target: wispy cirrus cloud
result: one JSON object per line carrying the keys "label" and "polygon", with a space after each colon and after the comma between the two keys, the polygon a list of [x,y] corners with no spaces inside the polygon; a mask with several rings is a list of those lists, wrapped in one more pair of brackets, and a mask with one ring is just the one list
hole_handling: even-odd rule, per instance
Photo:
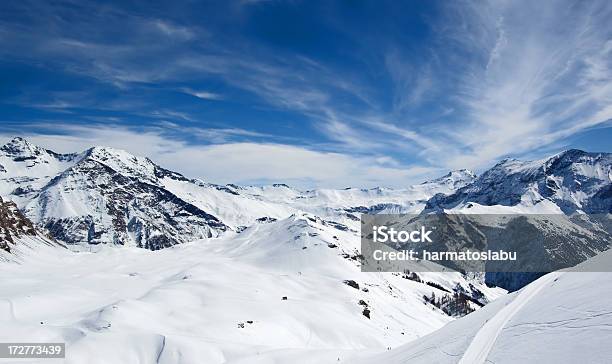
{"label": "wispy cirrus cloud", "polygon": [[436,86],[431,71],[431,66],[427,63],[419,64],[409,57],[404,55],[402,56],[398,50],[391,50],[385,56],[385,66],[394,85],[393,96],[393,112],[397,114],[405,111],[411,107],[417,107],[434,91]]}
{"label": "wispy cirrus cloud", "polygon": [[204,100],[221,100],[224,98],[221,94],[203,90],[195,90],[188,88],[184,88],[180,90],[185,93]]}
{"label": "wispy cirrus cloud", "polygon": [[[376,25],[386,29],[373,35],[362,33],[363,18],[354,27],[335,16],[332,5],[322,6],[317,18],[299,17],[282,26],[293,31],[281,34],[269,22],[267,9],[304,12],[309,6],[300,3],[262,2],[254,6],[229,6],[219,13],[200,11],[205,20],[191,16],[190,5],[182,9],[144,9],[119,3],[73,2],[70,7],[55,3],[41,4],[38,12],[12,11],[23,17],[0,17],[1,57],[48,68],[73,78],[87,79],[87,86],[80,85],[69,91],[43,88],[21,89],[21,95],[7,99],[3,103],[55,114],[70,114],[72,120],[114,120],[116,127],[129,129],[139,122],[151,128],[167,122],[159,136],[212,144],[221,151],[221,144],[288,145],[311,152],[339,154],[383,166],[409,170],[468,168],[482,169],[505,156],[537,155],[564,146],[583,131],[608,125],[612,115],[612,27],[609,23],[612,5],[607,1],[577,2],[557,0],[544,3],[523,1],[483,3],[463,2],[435,4],[422,17],[427,25],[410,36],[416,25],[398,18],[402,5],[382,4],[379,10],[386,15]],[[383,184],[405,184],[419,180],[392,181]],[[390,173],[400,179],[416,174]],[[319,29],[327,34],[313,39]]]}
{"label": "wispy cirrus cloud", "polygon": [[464,148],[466,152],[447,158],[448,166],[461,166],[480,167],[502,156],[518,154],[557,142],[580,131],[606,122],[612,118],[609,105],[612,100],[612,64],[611,43],[612,28],[607,21],[612,12],[609,2],[575,2],[555,1],[543,3],[502,2],[480,7],[453,7],[452,16],[460,15],[461,23],[448,31],[458,46],[472,51],[471,56],[476,55],[461,78],[457,93],[461,105],[465,107],[466,117],[459,128],[448,133],[458,146]]}
{"label": "wispy cirrus cloud", "polygon": [[196,35],[194,31],[188,27],[181,26],[159,19],[151,21],[152,25],[165,35],[172,38],[183,40],[188,40],[194,38]]}

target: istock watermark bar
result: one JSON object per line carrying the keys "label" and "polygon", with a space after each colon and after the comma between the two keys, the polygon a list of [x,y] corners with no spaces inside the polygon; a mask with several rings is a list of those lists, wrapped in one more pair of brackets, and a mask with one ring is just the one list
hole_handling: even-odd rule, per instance
{"label": "istock watermark bar", "polygon": [[612,240],[612,214],[587,215],[537,214],[488,215],[476,214],[429,214],[425,215],[393,214],[364,214],[361,218],[361,240],[362,272],[384,271],[397,272],[442,271],[455,270],[467,272],[546,272],[562,269],[612,271],[612,265],[605,262],[585,268],[581,263],[610,248]]}

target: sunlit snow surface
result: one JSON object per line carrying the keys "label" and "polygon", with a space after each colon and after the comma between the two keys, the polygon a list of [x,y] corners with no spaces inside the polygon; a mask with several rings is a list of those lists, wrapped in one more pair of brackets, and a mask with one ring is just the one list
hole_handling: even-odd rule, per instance
{"label": "sunlit snow surface", "polygon": [[[439,331],[390,351],[374,355],[365,355],[360,359],[353,359],[358,363],[387,363],[391,364],[408,363],[534,363],[609,363],[612,357],[612,348],[609,344],[612,340],[612,272],[555,272],[544,276],[521,290],[504,297],[465,317],[450,323]],[[592,271],[605,264],[608,268],[612,263],[612,252],[606,252],[582,264]]]}
{"label": "sunlit snow surface", "polygon": [[[76,233],[70,250],[49,246],[36,238],[24,237],[13,246],[10,255],[0,250],[0,342],[34,341],[67,342],[67,363],[442,363],[475,362],[515,363],[610,362],[612,275],[605,273],[553,273],[510,295],[456,273],[419,273],[422,284],[391,273],[361,273],[356,257],[359,252],[359,213],[417,213],[426,208],[441,208],[450,213],[539,213],[558,214],[568,211],[596,212],[610,205],[605,188],[612,182],[611,156],[570,151],[536,162],[503,161],[477,179],[468,171],[456,171],[427,183],[394,190],[385,188],[299,191],[282,184],[262,187],[219,185],[188,179],[153,164],[150,160],[110,148],[94,148],[80,154],[58,155],[17,138],[0,149],[0,195],[16,202],[35,223],[59,220],[68,233],[75,224],[92,220],[101,236],[95,242],[112,243],[113,233],[124,233],[113,225],[113,216],[127,222],[136,217],[142,228],[129,230],[127,246],[90,245]],[[490,300],[499,299],[457,321],[423,300],[423,296],[445,294],[426,281],[450,291],[458,285],[467,290],[471,283]],[[181,244],[155,252],[128,246],[135,240],[134,231],[180,237]],[[125,191],[127,211],[108,209],[117,191]],[[193,222],[178,212],[185,207],[181,200],[203,210]],[[204,216],[204,212],[219,218],[223,226]],[[348,279],[360,284],[358,290],[344,283]],[[216,237],[186,243],[196,236]],[[79,233],[89,234],[88,227],[79,226]],[[190,231],[195,222],[202,224],[200,230]],[[369,320],[363,313],[365,303],[370,311]]]}
{"label": "sunlit snow surface", "polygon": [[[377,352],[421,337],[445,325],[453,319],[423,302],[422,296],[431,294],[433,288],[392,274],[361,273],[356,262],[341,255],[357,248],[358,239],[350,238],[351,232],[343,232],[308,219],[309,215],[300,215],[272,223],[256,225],[239,234],[229,234],[220,239],[203,240],[154,252],[142,249],[101,246],[95,248],[99,251],[74,253],[68,250],[42,246],[34,250],[22,246],[14,252],[20,262],[0,264],[0,342],[31,341],[67,342],[67,363],[199,363],[270,362],[274,359],[284,362],[336,362],[363,352]],[[423,273],[423,277],[450,289],[457,283],[466,286],[470,283],[457,273]],[[371,320],[363,316],[359,300],[364,300],[371,309]],[[502,295],[502,290],[481,288],[492,299]],[[344,284],[343,280],[355,280],[360,286],[359,290]],[[328,241],[338,241],[338,247],[329,248]]]}

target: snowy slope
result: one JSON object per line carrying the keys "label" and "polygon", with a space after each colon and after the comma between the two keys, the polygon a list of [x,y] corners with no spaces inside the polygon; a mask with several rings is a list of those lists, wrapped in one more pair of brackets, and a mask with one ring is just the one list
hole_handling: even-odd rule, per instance
{"label": "snowy slope", "polygon": [[0,197],[0,263],[13,262],[19,261],[24,254],[36,254],[39,249],[44,249],[48,247],[55,249],[63,246],[47,236],[42,232],[36,228],[36,226],[19,211],[15,203],[8,201],[4,201]]}
{"label": "snowy slope", "polygon": [[[612,349],[608,344],[612,338],[612,272],[561,272],[548,274],[509,296],[504,297],[465,317],[455,321],[430,335],[392,351],[375,355],[366,355],[358,362],[413,363],[483,363],[487,362],[502,363],[607,363],[612,356]],[[606,251],[594,259],[581,264],[584,270],[602,270],[588,268],[595,261],[608,267],[612,266],[612,254]]]}
{"label": "snowy slope", "polygon": [[[458,286],[468,289],[475,287],[489,300],[499,297],[504,291],[491,288],[457,273],[422,273],[420,282],[396,274],[360,273],[358,262],[352,256],[358,244],[357,234],[308,214],[299,214],[279,221],[254,225],[241,233],[228,233],[221,237],[184,244],[153,252],[142,249],[99,246],[97,253],[74,253],[66,250],[40,251],[29,255],[22,264],[0,264],[0,275],[16,278],[0,281],[0,341],[43,340],[67,342],[68,357],[65,363],[202,363],[268,362],[275,360],[294,362],[332,362],[352,356],[355,351],[382,350],[424,336],[454,319],[422,299],[434,292],[439,295]],[[437,288],[425,282],[436,283]]]}
{"label": "snowy slope", "polygon": [[0,196],[11,196],[11,200],[18,202],[26,201],[33,197],[37,191],[50,181],[54,177],[76,163],[83,156],[75,154],[58,154],[34,145],[22,138],[15,138],[0,148]]}
{"label": "snowy slope", "polygon": [[235,230],[241,227],[252,225],[258,219],[267,217],[276,219],[285,218],[299,211],[288,204],[279,203],[247,194],[236,192],[232,189],[222,186],[212,184],[208,184],[198,180],[191,180],[165,177],[159,181],[164,188],[186,201],[205,211],[209,211],[230,227]]}

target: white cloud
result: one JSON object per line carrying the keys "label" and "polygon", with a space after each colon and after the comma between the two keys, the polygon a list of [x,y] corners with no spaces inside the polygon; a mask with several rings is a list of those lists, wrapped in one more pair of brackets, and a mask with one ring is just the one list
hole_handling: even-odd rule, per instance
{"label": "white cloud", "polygon": [[334,140],[355,151],[372,150],[376,148],[377,146],[375,141],[364,134],[363,131],[358,130],[355,126],[340,120],[332,110],[328,110],[325,112],[326,118],[320,121],[318,125],[320,130],[325,134],[327,138]]}
{"label": "white cloud", "polygon": [[[21,135],[34,143],[57,152],[66,153],[84,150],[95,145],[108,146],[126,150],[134,154],[148,157],[163,167],[180,172],[190,177],[197,177],[212,183],[237,183],[242,184],[284,182],[301,188],[322,187],[335,187],[339,188],[348,186],[367,187],[381,186],[402,187],[418,182],[442,172],[436,169],[416,166],[409,167],[400,165],[397,161],[382,156],[368,157],[359,157],[341,153],[315,151],[304,147],[284,144],[241,142],[205,145],[193,145],[177,139],[170,139],[159,130],[137,131],[116,127],[88,127],[63,125],[60,130],[70,133],[66,135],[46,134],[29,134]],[[5,142],[14,135],[0,135],[0,142]]]}
{"label": "white cloud", "polygon": [[[275,52],[247,39],[229,43],[222,33],[202,40],[205,29],[186,28],[169,21],[134,17],[111,19],[131,33],[113,44],[94,38],[82,38],[67,24],[61,22],[62,16],[47,17],[51,23],[60,22],[48,31],[27,32],[21,27],[7,30],[6,55],[29,55],[39,59],[57,59],[65,69],[123,87],[144,83],[158,83],[208,101],[231,97],[203,88],[183,89],[180,83],[198,78],[217,78],[233,89],[241,89],[258,96],[267,106],[253,102],[250,106],[292,110],[311,120],[327,140],[318,143],[329,150],[352,153],[354,160],[366,160],[355,153],[367,154],[370,161],[386,156],[420,158],[433,168],[464,168],[481,169],[508,155],[519,156],[559,144],[576,134],[612,119],[612,19],[612,4],[608,1],[573,2],[553,0],[548,1],[505,1],[489,3],[457,2],[444,3],[447,17],[433,19],[426,47],[400,43],[394,35],[377,45],[367,37],[353,40],[367,42],[367,54],[357,52],[358,65],[368,64],[363,74],[351,73],[352,67],[339,67],[291,53]],[[227,143],[240,137],[261,137],[244,134],[238,128],[199,131],[200,136],[212,143]],[[161,120],[196,120],[191,115],[151,107],[148,116]],[[29,106],[68,111],[74,100],[63,97]],[[373,82],[386,71],[391,81],[389,89],[383,89],[385,83]],[[177,47],[181,40],[197,39],[198,47]],[[439,110],[413,112],[420,107],[436,103]],[[159,147],[169,140],[154,140]],[[160,39],[151,43],[150,32]],[[300,149],[327,156],[326,152]],[[79,96],[75,104],[84,103]],[[354,66],[355,58],[347,59]],[[162,137],[155,133],[148,138]]]}
{"label": "white cloud", "polygon": [[152,22],[153,27],[159,31],[163,34],[171,38],[183,40],[187,40],[191,39],[195,36],[194,32],[190,29],[186,27],[176,25],[166,21],[159,19],[157,19]]}
{"label": "white cloud", "polygon": [[430,66],[426,63],[419,67],[415,66],[412,59],[401,55],[399,51],[395,50],[386,54],[385,61],[385,66],[394,84],[393,97],[393,108],[395,113],[400,113],[405,110],[409,110],[412,107],[417,107],[424,101],[434,88],[434,82]]}
{"label": "white cloud", "polygon": [[[586,129],[608,121],[612,116],[612,110],[609,106],[612,101],[612,57],[610,42],[612,7],[609,2],[582,2],[551,1],[547,2],[503,2],[480,6],[453,6],[452,17],[462,21],[444,29],[460,48],[470,51],[472,62],[465,62],[457,95],[468,113],[465,121],[445,133],[453,142],[451,146],[435,157],[451,168],[480,168],[503,156],[524,154],[562,140]],[[451,153],[453,149],[461,152]]]}
{"label": "white cloud", "polygon": [[369,187],[383,185],[404,186],[416,178],[431,170],[412,170],[408,168],[392,167],[373,158],[358,158],[346,154],[316,151],[297,146],[278,144],[232,143],[198,147],[188,147],[160,158],[170,160],[183,159],[195,161],[204,168],[203,174],[211,180],[223,182],[256,183],[287,182],[294,185],[307,186],[344,187],[348,186]]}
{"label": "white cloud", "polygon": [[187,88],[181,90],[185,93],[201,99],[208,100],[222,100],[223,96],[220,94],[208,91],[200,90],[195,90]]}

